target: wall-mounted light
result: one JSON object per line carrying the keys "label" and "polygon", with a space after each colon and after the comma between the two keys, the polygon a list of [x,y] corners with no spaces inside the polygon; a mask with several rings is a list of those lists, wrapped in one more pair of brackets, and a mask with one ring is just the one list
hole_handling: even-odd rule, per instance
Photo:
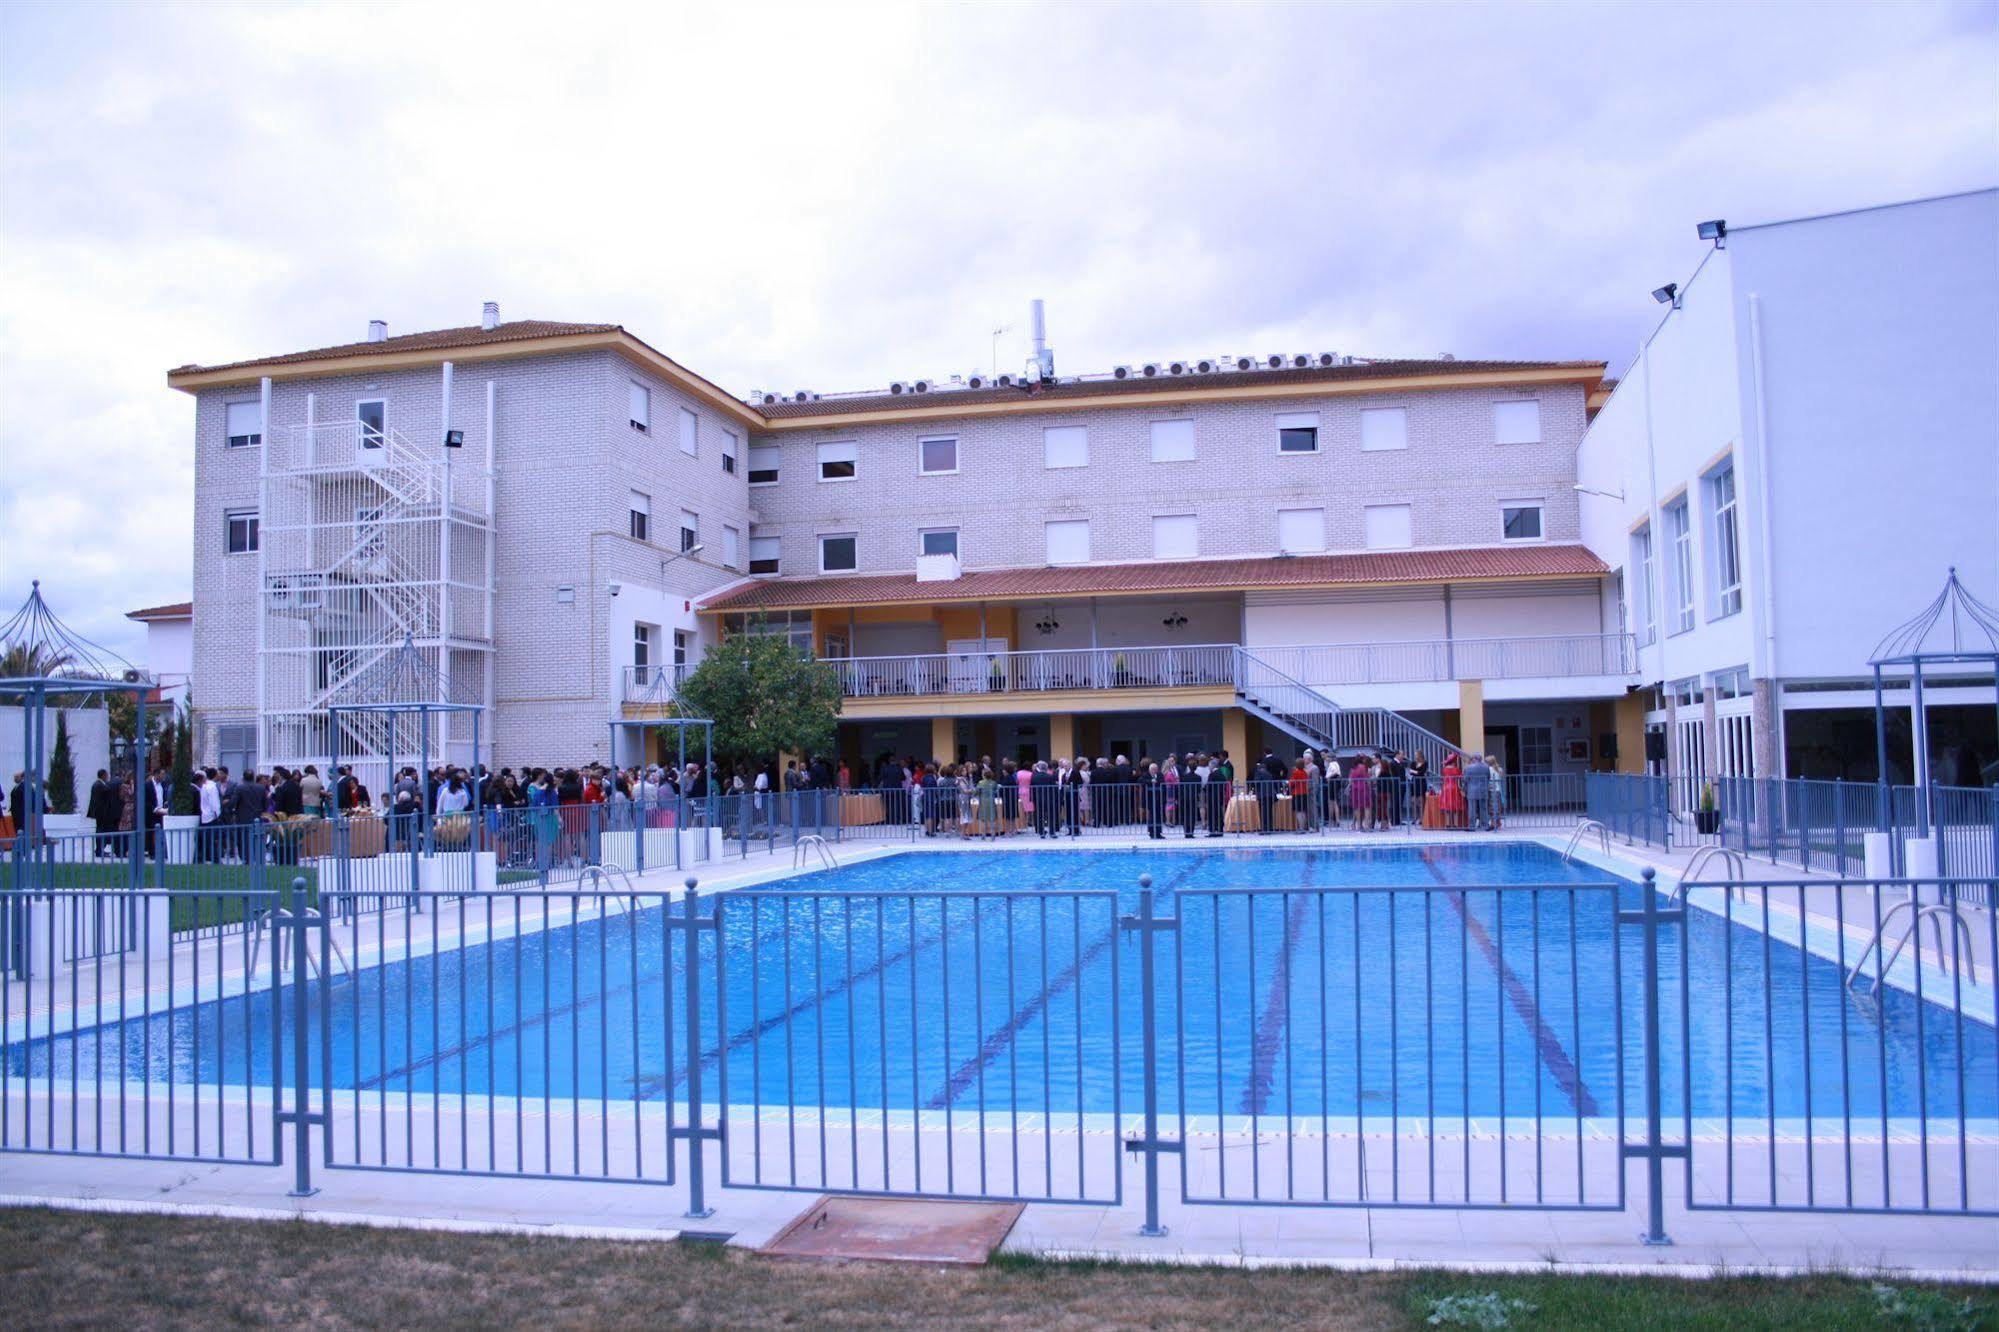
{"label": "wall-mounted light", "polygon": [[1697,234],[1700,239],[1711,241],[1717,249],[1725,248],[1727,225],[1721,218],[1697,223]]}
{"label": "wall-mounted light", "polygon": [[444,441],[444,447],[450,449],[462,448],[464,444],[465,432],[461,429],[450,429],[445,432]]}
{"label": "wall-mounted light", "polygon": [[1189,623],[1188,618],[1177,609],[1162,620],[1163,626],[1170,631],[1176,631],[1185,627]]}
{"label": "wall-mounted light", "polygon": [[1680,308],[1680,301],[1678,295],[1678,284],[1669,282],[1651,293],[1656,302],[1663,304],[1669,304],[1675,309]]}
{"label": "wall-mounted light", "polygon": [[1042,618],[1036,621],[1033,627],[1043,635],[1050,635],[1060,628],[1060,621],[1056,619],[1051,607],[1046,609]]}

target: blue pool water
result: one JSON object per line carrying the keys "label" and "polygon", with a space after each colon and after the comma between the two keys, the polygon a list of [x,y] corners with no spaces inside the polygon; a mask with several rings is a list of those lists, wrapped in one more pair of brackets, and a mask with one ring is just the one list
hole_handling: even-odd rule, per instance
{"label": "blue pool water", "polygon": [[[1159,911],[1180,924],[1158,938],[1157,1023],[1163,1109],[1205,1115],[1595,1118],[1640,1110],[1643,935],[1614,915],[1643,901],[1639,886],[1523,844],[1321,850],[1099,850],[905,854],[724,895],[721,930],[702,943],[703,985],[712,987],[721,953],[720,1004],[704,999],[702,1063],[711,1100],[725,1078],[730,1104],[1066,1114],[1138,1110],[1142,1093],[1139,945],[1116,921],[1137,908],[1139,875],[1152,875]],[[317,989],[308,1034],[317,1077],[323,1001],[335,1091],[428,1098],[482,1095],[631,1102],[686,1095],[684,946],[656,906],[432,955],[424,943],[405,960],[399,923],[369,916],[336,932],[350,956],[382,945],[391,960]],[[1867,999],[1846,991],[1839,967],[1767,937],[1758,901],[1733,925],[1699,910],[1660,940],[1666,1110],[1749,1121],[1811,1117],[1992,1116],[1999,1105],[1999,1041],[1991,1026],[1895,990]],[[269,1067],[270,999],[261,994],[202,1004],[147,1027],[131,1024],[8,1048],[10,1075],[122,1066],[158,1079],[238,1082]],[[512,903],[477,899],[445,907],[446,923],[509,925]]]}

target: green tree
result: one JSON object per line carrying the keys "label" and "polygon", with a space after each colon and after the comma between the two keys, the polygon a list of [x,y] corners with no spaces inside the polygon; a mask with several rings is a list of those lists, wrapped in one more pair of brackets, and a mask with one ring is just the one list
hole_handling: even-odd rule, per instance
{"label": "green tree", "polygon": [[75,814],[77,803],[75,774],[65,712],[58,710],[54,743],[45,786],[48,813],[64,815]]}
{"label": "green tree", "polygon": [[762,762],[789,752],[808,754],[831,751],[841,702],[839,678],[833,667],[804,656],[784,637],[752,632],[732,637],[710,652],[686,678],[676,693],[675,710],[682,716],[707,718],[714,722],[713,745],[716,758],[726,764]]}
{"label": "green tree", "polygon": [[183,709],[171,729],[172,761],[169,795],[169,812],[176,815],[192,815],[198,813],[198,799],[193,783],[193,724],[191,712]]}

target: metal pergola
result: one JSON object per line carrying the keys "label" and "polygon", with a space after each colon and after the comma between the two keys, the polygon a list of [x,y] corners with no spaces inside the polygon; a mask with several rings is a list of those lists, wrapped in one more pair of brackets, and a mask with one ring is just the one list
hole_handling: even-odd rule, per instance
{"label": "metal pergola", "polygon": [[[10,886],[39,892],[53,888],[60,849],[46,833],[48,748],[46,720],[50,708],[87,706],[93,698],[111,694],[131,694],[136,706],[133,750],[135,784],[147,778],[146,701],[154,686],[130,663],[68,628],[47,606],[36,579],[23,606],[0,628],[0,704],[23,708],[23,817],[13,839]],[[143,883],[145,797],[135,789],[135,824],[128,852],[129,887],[136,889]]]}
{"label": "metal pergola", "polygon": [[[415,836],[405,836],[411,852],[420,844],[424,856],[435,854],[435,793],[431,779],[433,719],[439,720],[438,736],[451,715],[471,714],[473,756],[481,752],[480,737],[485,705],[466,700],[445,675],[430,664],[408,634],[399,648],[357,676],[337,701],[327,705],[331,780],[337,782],[342,760],[342,717],[379,717],[385,720],[387,780],[383,792],[390,795],[392,812],[398,759],[416,758],[420,799]],[[472,796],[468,851],[476,851],[483,823],[482,791],[475,771],[470,782]],[[418,736],[414,754],[399,753],[397,739],[402,719],[416,717]],[[411,891],[416,893],[420,879],[416,856],[410,856]]]}
{"label": "metal pergola", "polygon": [[[1934,834],[1931,789],[1931,760],[1925,684],[1926,672],[1933,681],[1938,679],[1937,668],[1988,666],[1999,676],[1999,612],[1965,589],[1952,565],[1942,591],[1915,616],[1889,632],[1877,646],[1870,660],[1873,676],[1878,775],[1884,821],[1890,795],[1884,674],[1907,674],[1910,680],[1911,740],[1917,824],[1925,838]],[[1994,711],[1999,714],[1999,678],[1994,681]]]}

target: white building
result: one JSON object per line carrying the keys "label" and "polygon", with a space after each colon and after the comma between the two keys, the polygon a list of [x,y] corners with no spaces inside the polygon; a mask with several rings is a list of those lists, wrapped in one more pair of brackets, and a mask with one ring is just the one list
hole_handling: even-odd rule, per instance
{"label": "white building", "polygon": [[[1582,540],[1613,569],[1650,701],[1647,727],[1667,733],[1675,773],[1873,779],[1876,771],[1869,658],[1882,636],[1937,595],[1951,566],[1984,601],[1999,599],[1999,189],[1756,225],[1725,225],[1697,271],[1663,297],[1670,307],[1592,421],[1577,455]],[[1969,756],[1993,759],[1994,682],[1989,671],[1929,693],[1938,781],[1969,780],[1954,768]],[[1893,776],[1908,780],[1907,730],[1890,753]]]}
{"label": "white building", "polygon": [[126,617],[147,627],[147,643],[144,661],[145,670],[156,685],[155,700],[177,709],[188,699],[194,657],[193,603],[182,602],[129,612]]}

